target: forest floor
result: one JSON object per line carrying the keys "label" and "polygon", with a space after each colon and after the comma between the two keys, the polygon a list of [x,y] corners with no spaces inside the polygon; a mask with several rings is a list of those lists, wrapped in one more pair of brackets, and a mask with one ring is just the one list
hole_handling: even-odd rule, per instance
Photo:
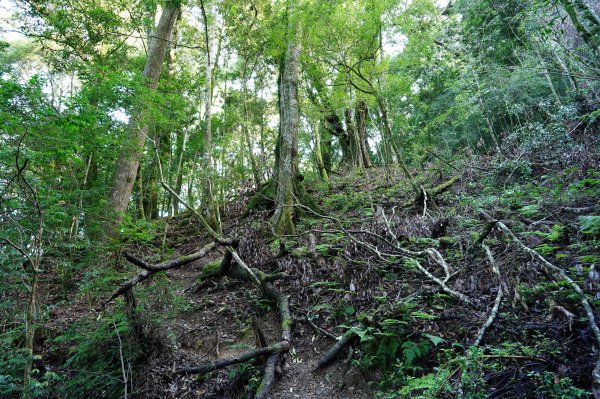
{"label": "forest floor", "polygon": [[[567,283],[522,251],[494,226],[485,240],[501,274],[495,273],[483,248],[472,248],[487,224],[479,211],[483,210],[508,226],[525,244],[565,270],[586,293],[596,311],[600,292],[595,265],[600,264],[597,216],[600,212],[600,174],[595,157],[586,168],[522,169],[518,164],[496,165],[482,157],[477,163],[443,166],[428,165],[418,179],[426,187],[433,187],[455,176],[460,177],[449,190],[429,200],[426,209],[414,201],[414,195],[398,169],[378,168],[333,177],[329,184],[314,184],[309,192],[329,219],[307,212],[299,222],[297,235],[284,238],[286,255],[275,259],[278,247],[268,227],[269,211],[256,210],[242,220],[251,192],[226,205],[223,212],[224,232],[241,238],[238,251],[249,266],[286,275],[275,284],[289,299],[293,320],[291,349],[283,358],[270,398],[357,398],[390,397],[549,398],[567,392],[591,392],[591,372],[598,357],[594,337],[578,298]],[[215,251],[210,257],[156,276],[134,291],[143,308],[137,315],[141,321],[140,337],[150,344],[133,385],[137,398],[250,398],[260,382],[262,363],[255,361],[200,376],[179,376],[174,369],[232,356],[256,346],[256,331],[262,331],[268,344],[280,340],[276,309],[250,283],[228,278],[201,280],[204,267],[223,256]],[[153,240],[125,242],[126,250],[148,260],[165,260],[194,251],[211,241],[193,216],[185,213],[169,222],[166,236],[159,228]],[[393,239],[413,252],[435,248],[448,265],[447,289],[465,294],[469,302],[460,301],[430,277],[443,280],[446,272],[431,258],[420,258],[427,275],[409,257],[393,254],[388,242]],[[56,335],[89,309],[80,302],[57,308],[47,324],[48,335]],[[318,359],[336,342],[330,335],[340,336],[351,328],[356,337],[329,367],[317,368]],[[43,362],[59,368],[67,354],[49,341],[44,346]],[[473,344],[502,290],[497,314],[477,346]],[[114,259],[125,277],[135,274],[136,268],[121,258]]]}

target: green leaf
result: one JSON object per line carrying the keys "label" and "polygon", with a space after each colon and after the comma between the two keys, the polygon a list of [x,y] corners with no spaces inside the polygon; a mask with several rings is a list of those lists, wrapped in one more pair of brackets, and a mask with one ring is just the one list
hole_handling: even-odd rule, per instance
{"label": "green leaf", "polygon": [[427,319],[428,320],[433,320],[437,319],[437,316],[428,314],[423,312],[416,311],[411,313],[411,316],[415,318]]}
{"label": "green leaf", "polygon": [[447,342],[446,341],[446,340],[440,337],[425,333],[424,332],[423,336],[427,338],[436,346],[439,344]]}

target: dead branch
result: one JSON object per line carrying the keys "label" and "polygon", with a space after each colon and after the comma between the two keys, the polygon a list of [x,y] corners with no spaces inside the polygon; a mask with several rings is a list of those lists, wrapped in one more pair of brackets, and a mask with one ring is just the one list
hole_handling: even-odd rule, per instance
{"label": "dead branch", "polygon": [[[198,251],[192,254],[186,255],[155,265],[150,264],[126,252],[123,252],[124,257],[131,263],[145,270],[156,272],[163,271],[183,266],[202,258],[222,244],[214,242],[205,246]],[[229,242],[234,242],[230,238]],[[222,245],[228,245],[227,243]]]}
{"label": "dead branch", "polygon": [[316,331],[320,332],[326,336],[332,339],[337,340],[338,338],[333,334],[315,324],[312,320],[309,313],[308,315],[307,313],[307,318],[306,316],[307,321]]}
{"label": "dead branch", "polygon": [[[389,245],[401,255],[409,259],[416,268],[441,287],[443,291],[451,295],[468,304],[472,304],[469,298],[463,294],[452,289],[445,284],[450,279],[450,270],[442,255],[435,248],[429,248],[423,251],[411,251],[400,246],[399,243],[393,243],[376,233],[365,230],[361,230],[360,232],[376,237]],[[391,257],[397,256],[397,254],[392,254],[380,251],[375,245],[360,240],[350,231],[345,228],[341,220],[332,216],[320,214],[309,208],[298,203],[297,206],[301,207],[319,217],[333,221],[338,225],[340,230],[334,230],[347,236],[356,244],[370,250],[376,254],[378,258],[387,263]],[[446,274],[445,280],[441,280],[433,275],[414,258],[423,256],[427,256],[442,266]],[[386,228],[391,228],[388,223]]]}
{"label": "dead branch", "polygon": [[481,342],[487,329],[492,325],[497,315],[501,302],[503,296],[502,283],[502,277],[500,271],[489,247],[485,244],[481,244],[491,265],[493,273],[496,275],[499,281],[498,286],[498,292],[492,309],[489,316],[484,324],[480,329],[477,337],[474,343],[475,346],[478,346]]}
{"label": "dead branch", "polygon": [[243,363],[258,357],[267,355],[276,354],[289,350],[289,342],[283,341],[267,347],[253,349],[236,356],[230,358],[214,360],[215,361],[191,367],[186,367],[176,370],[177,374],[189,375],[194,374],[203,374],[230,366],[236,364]]}

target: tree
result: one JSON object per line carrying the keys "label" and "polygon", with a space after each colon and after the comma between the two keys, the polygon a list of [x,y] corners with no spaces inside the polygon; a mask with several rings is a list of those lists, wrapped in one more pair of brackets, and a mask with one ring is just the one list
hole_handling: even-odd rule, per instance
{"label": "tree", "polygon": [[296,18],[293,7],[288,2],[286,34],[286,48],[280,65],[278,86],[279,98],[279,135],[276,150],[275,185],[275,211],[272,218],[273,230],[278,234],[294,233],[295,229],[293,220],[294,214],[294,206],[299,193],[298,184],[298,146],[299,124],[298,79],[299,75],[301,43],[301,27]]}
{"label": "tree", "polygon": [[[132,191],[144,145],[146,141],[148,130],[148,126],[144,120],[144,111],[138,108],[131,117],[129,125],[129,133],[131,142],[124,147],[117,162],[117,167],[109,197],[109,210],[114,213],[114,222],[119,223],[122,217],[122,213],[126,211]],[[180,11],[180,3],[170,0],[162,11],[161,17],[149,44],[148,55],[143,73],[146,87],[151,90],[155,90],[158,85],[163,63],[166,55],[172,31]],[[109,235],[115,236],[116,229],[114,225],[108,228]]]}

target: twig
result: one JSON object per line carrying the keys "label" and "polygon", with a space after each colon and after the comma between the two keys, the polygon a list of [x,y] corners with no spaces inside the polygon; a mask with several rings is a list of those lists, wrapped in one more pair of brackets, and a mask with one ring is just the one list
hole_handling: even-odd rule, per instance
{"label": "twig", "polygon": [[263,285],[259,279],[256,275],[246,263],[242,260],[238,254],[234,249],[230,248],[231,253],[233,257],[233,258],[236,262],[250,277],[257,286],[258,288],[263,289]]}
{"label": "twig", "polygon": [[333,334],[315,324],[312,320],[309,313],[306,318],[308,323],[316,330],[320,332],[326,336],[332,339],[337,340],[338,338]]}
{"label": "twig", "polygon": [[122,341],[117,327],[115,322],[113,320],[113,325],[118,338],[119,346],[119,354],[122,372],[124,387],[124,394],[123,398],[126,399],[128,398],[128,383],[127,372],[125,367],[125,363],[123,354],[122,345]]}

